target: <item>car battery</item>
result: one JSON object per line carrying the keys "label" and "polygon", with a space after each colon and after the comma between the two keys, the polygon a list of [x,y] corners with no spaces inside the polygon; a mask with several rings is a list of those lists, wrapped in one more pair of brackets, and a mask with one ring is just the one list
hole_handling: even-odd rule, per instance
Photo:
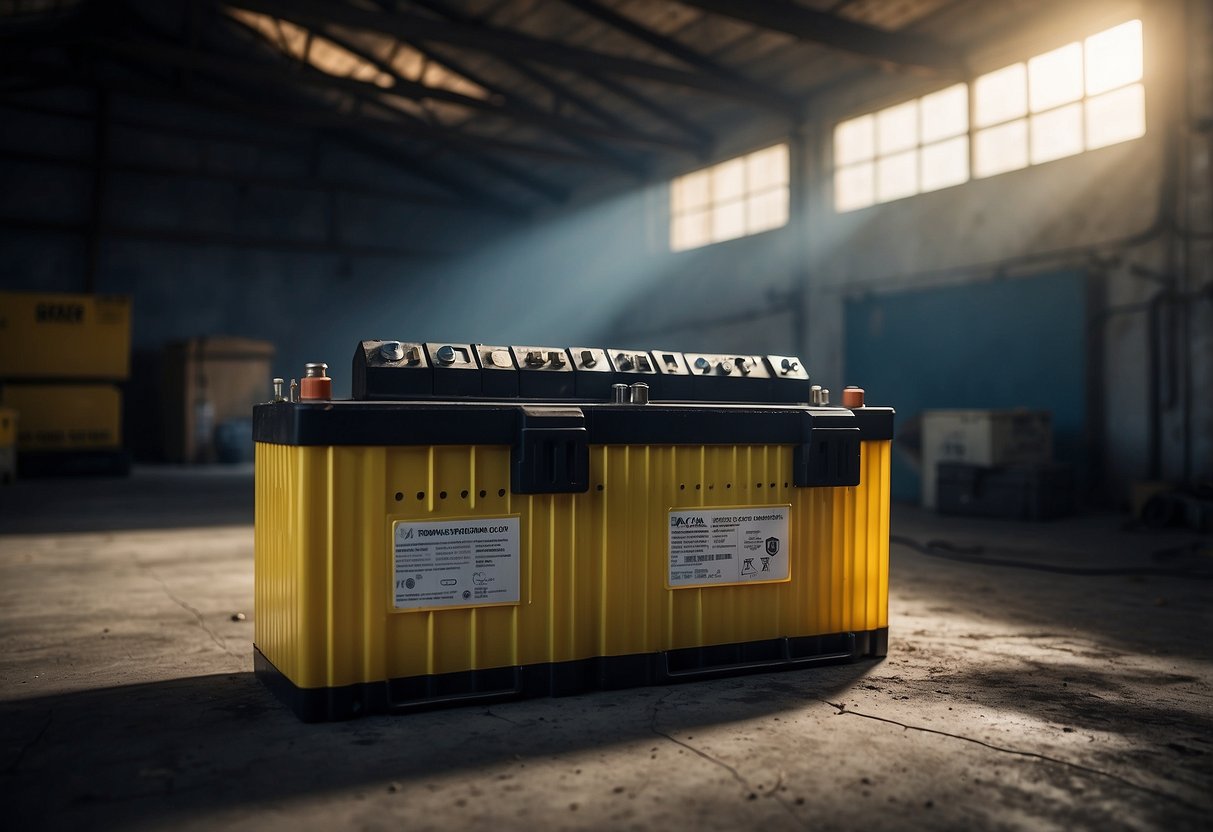
{"label": "car battery", "polygon": [[[744,386],[757,398],[745,402],[722,385],[707,389],[721,400],[690,400],[686,386],[675,386],[679,400],[662,399],[659,372],[627,374],[613,349],[457,345],[488,374],[517,373],[518,384],[492,383],[515,397],[439,393],[440,369],[428,366],[444,344],[368,340],[355,350],[352,400],[276,396],[255,409],[255,664],[258,675],[304,720],[313,721],[522,696],[554,695],[857,660],[886,654],[888,619],[889,470],[894,411],[885,407],[810,405],[809,377],[797,361],[794,380],[779,375],[781,357],[756,356],[765,384]],[[611,399],[579,397],[578,390],[602,390],[600,374],[612,380]],[[483,367],[485,351],[498,353],[499,367]],[[719,385],[753,376],[717,373]],[[648,352],[649,365],[663,366],[665,353]],[[596,374],[584,387],[577,383],[582,371]],[[690,366],[682,353],[669,366]]]}

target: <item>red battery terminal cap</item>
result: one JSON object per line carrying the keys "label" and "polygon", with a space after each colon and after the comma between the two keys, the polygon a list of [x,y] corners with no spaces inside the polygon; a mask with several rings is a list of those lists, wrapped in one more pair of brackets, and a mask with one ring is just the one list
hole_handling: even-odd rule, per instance
{"label": "red battery terminal cap", "polygon": [[301,379],[300,390],[300,397],[301,401],[316,400],[331,400],[331,380],[327,375],[327,363],[307,363],[305,367],[305,376]]}
{"label": "red battery terminal cap", "polygon": [[864,407],[864,390],[856,386],[846,386],[843,391],[841,403],[843,407],[851,409],[860,408]]}

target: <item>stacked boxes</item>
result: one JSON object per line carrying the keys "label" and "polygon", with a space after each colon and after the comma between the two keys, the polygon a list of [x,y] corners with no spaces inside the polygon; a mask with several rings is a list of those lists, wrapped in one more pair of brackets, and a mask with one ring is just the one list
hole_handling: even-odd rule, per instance
{"label": "stacked boxes", "polygon": [[924,508],[936,508],[939,466],[945,463],[966,463],[971,465],[988,466],[1046,464],[1052,462],[1052,441],[1051,414],[1046,411],[1022,410],[932,410],[923,412],[922,445],[923,451],[921,503]]}
{"label": "stacked boxes", "polygon": [[50,473],[100,473],[125,474],[129,469],[129,456],[122,446],[122,393],[117,384],[128,380],[130,369],[130,298],[117,296],[0,292],[0,403],[17,412],[17,468],[23,476]]}
{"label": "stacked boxes", "polygon": [[[167,461],[187,464],[225,461],[224,450],[215,439],[231,432],[247,435],[251,431],[250,414],[254,405],[264,400],[275,349],[269,342],[231,336],[196,337],[167,345],[164,352],[161,385],[164,420],[164,456]],[[253,444],[249,440],[246,455],[251,462]]]}

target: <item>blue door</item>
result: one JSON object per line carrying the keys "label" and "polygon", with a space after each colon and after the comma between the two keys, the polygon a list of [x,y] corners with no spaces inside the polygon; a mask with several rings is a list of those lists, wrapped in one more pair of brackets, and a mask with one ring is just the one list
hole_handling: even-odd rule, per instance
{"label": "blue door", "polygon": [[[984,409],[1025,407],[1052,411],[1056,460],[1073,464],[1081,484],[1085,458],[1086,274],[1072,271],[957,286],[874,295],[847,301],[845,313],[845,383],[865,387],[870,402],[895,406],[899,427],[924,410],[949,408]],[[894,454],[892,478],[893,499],[917,501],[920,487],[919,473],[901,454]]]}

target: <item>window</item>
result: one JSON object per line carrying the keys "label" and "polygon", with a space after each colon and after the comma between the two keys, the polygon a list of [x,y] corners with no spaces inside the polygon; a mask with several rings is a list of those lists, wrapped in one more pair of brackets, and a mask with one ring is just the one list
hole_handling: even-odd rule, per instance
{"label": "window", "polygon": [[1145,131],[1142,32],[1141,21],[1133,20],[1107,30],[978,78],[974,86],[974,177],[987,177],[1140,137]]}
{"label": "window", "polygon": [[834,132],[834,205],[840,213],[964,183],[971,177],[984,178],[1137,138],[1145,134],[1142,29],[1140,20],[1134,20],[979,77],[972,87],[972,114],[968,87],[962,83],[926,96],[839,123]]}
{"label": "window", "polygon": [[787,223],[789,206],[789,172],[788,145],[783,143],[677,177],[671,182],[670,221],[670,246],[672,251],[681,251],[781,227]]}
{"label": "window", "polygon": [[964,84],[958,84],[923,97],[840,123],[836,128],[834,137],[835,159],[835,208],[839,213],[963,183],[969,179],[968,114],[968,87]]}

